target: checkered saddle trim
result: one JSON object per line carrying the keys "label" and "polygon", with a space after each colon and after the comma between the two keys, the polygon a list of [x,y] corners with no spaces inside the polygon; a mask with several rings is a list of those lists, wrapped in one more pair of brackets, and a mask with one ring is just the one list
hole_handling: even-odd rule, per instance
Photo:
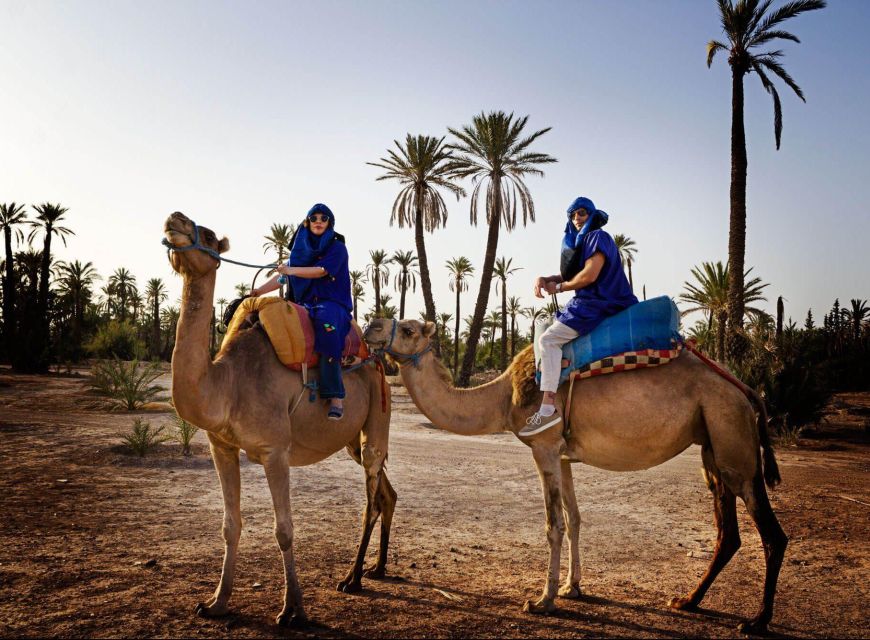
{"label": "checkered saddle trim", "polygon": [[626,352],[596,361],[583,366],[572,372],[571,377],[583,379],[616,372],[659,366],[668,363],[679,356],[681,345],[677,345],[673,350],[656,350],[652,349]]}

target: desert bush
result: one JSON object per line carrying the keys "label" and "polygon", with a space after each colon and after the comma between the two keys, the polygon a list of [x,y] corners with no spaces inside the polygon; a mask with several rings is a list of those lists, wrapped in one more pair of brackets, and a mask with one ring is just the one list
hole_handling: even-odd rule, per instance
{"label": "desert bush", "polygon": [[105,359],[110,358],[117,358],[123,360],[137,359],[145,355],[145,344],[138,338],[137,329],[131,323],[113,320],[99,327],[96,333],[85,346],[86,351],[93,357]]}
{"label": "desert bush", "polygon": [[164,426],[153,428],[149,422],[145,421],[140,418],[135,418],[130,433],[120,434],[127,447],[134,453],[143,458],[151,448],[166,441],[170,438],[164,434]]}
{"label": "desert bush", "polygon": [[99,361],[92,367],[90,385],[92,391],[107,398],[109,404],[129,410],[135,410],[143,404],[152,400],[162,391],[162,387],[153,383],[163,373],[159,363],[141,363],[137,360],[126,362],[118,359]]}
{"label": "desert bush", "polygon": [[182,454],[185,456],[191,456],[191,451],[190,446],[193,438],[198,429],[196,426],[186,421],[176,413],[173,418],[174,426],[174,437],[182,447]]}

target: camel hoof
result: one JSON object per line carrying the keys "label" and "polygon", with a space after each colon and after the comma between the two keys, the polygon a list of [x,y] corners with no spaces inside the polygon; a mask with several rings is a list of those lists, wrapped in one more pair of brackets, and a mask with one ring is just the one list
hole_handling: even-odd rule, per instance
{"label": "camel hoof", "polygon": [[578,599],[582,597],[582,593],[580,587],[578,583],[570,583],[562,586],[559,590],[557,594],[559,597],[567,599]]}
{"label": "camel hoof", "polygon": [[697,604],[690,597],[672,597],[668,603],[668,607],[678,610],[688,611],[692,611],[697,608]]}
{"label": "camel hoof", "polygon": [[303,612],[299,612],[295,611],[286,612],[282,611],[276,618],[276,624],[281,627],[288,628],[300,628],[304,626],[307,621],[305,614]]}
{"label": "camel hoof", "polygon": [[366,569],[363,574],[363,577],[370,579],[382,579],[385,577],[386,573],[385,567],[380,567],[376,566]]}
{"label": "camel hoof", "polygon": [[737,630],[741,633],[748,635],[763,635],[767,633],[767,623],[758,618],[753,618],[755,619],[744,621],[737,626]]}
{"label": "camel hoof", "polygon": [[216,618],[224,616],[228,613],[228,609],[225,607],[217,607],[214,605],[207,605],[206,603],[200,602],[195,607],[194,611],[195,615],[205,618]]}
{"label": "camel hoof", "polygon": [[523,612],[534,614],[546,614],[555,611],[556,607],[553,601],[543,598],[536,602],[529,600],[526,601],[523,607]]}
{"label": "camel hoof", "polygon": [[360,580],[355,580],[350,576],[339,582],[336,588],[337,591],[345,593],[356,593],[362,590],[362,586]]}

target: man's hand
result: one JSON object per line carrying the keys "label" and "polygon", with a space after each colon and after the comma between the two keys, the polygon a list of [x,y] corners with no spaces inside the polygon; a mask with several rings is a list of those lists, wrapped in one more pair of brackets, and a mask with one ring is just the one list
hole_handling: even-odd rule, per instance
{"label": "man's hand", "polygon": [[544,297],[540,290],[547,287],[547,278],[541,276],[536,279],[534,287],[534,293],[535,297],[540,298]]}
{"label": "man's hand", "polygon": [[557,293],[557,283],[552,281],[548,281],[545,286],[546,292],[550,294],[554,294]]}

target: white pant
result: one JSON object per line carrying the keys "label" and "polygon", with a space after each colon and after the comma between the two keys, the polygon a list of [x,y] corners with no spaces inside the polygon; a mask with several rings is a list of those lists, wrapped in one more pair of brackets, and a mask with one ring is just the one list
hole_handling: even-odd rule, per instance
{"label": "white pant", "polygon": [[541,361],[540,365],[541,371],[540,390],[546,392],[556,392],[559,382],[561,372],[562,346],[579,336],[579,332],[556,320],[551,326],[538,337],[538,343],[541,354]]}

